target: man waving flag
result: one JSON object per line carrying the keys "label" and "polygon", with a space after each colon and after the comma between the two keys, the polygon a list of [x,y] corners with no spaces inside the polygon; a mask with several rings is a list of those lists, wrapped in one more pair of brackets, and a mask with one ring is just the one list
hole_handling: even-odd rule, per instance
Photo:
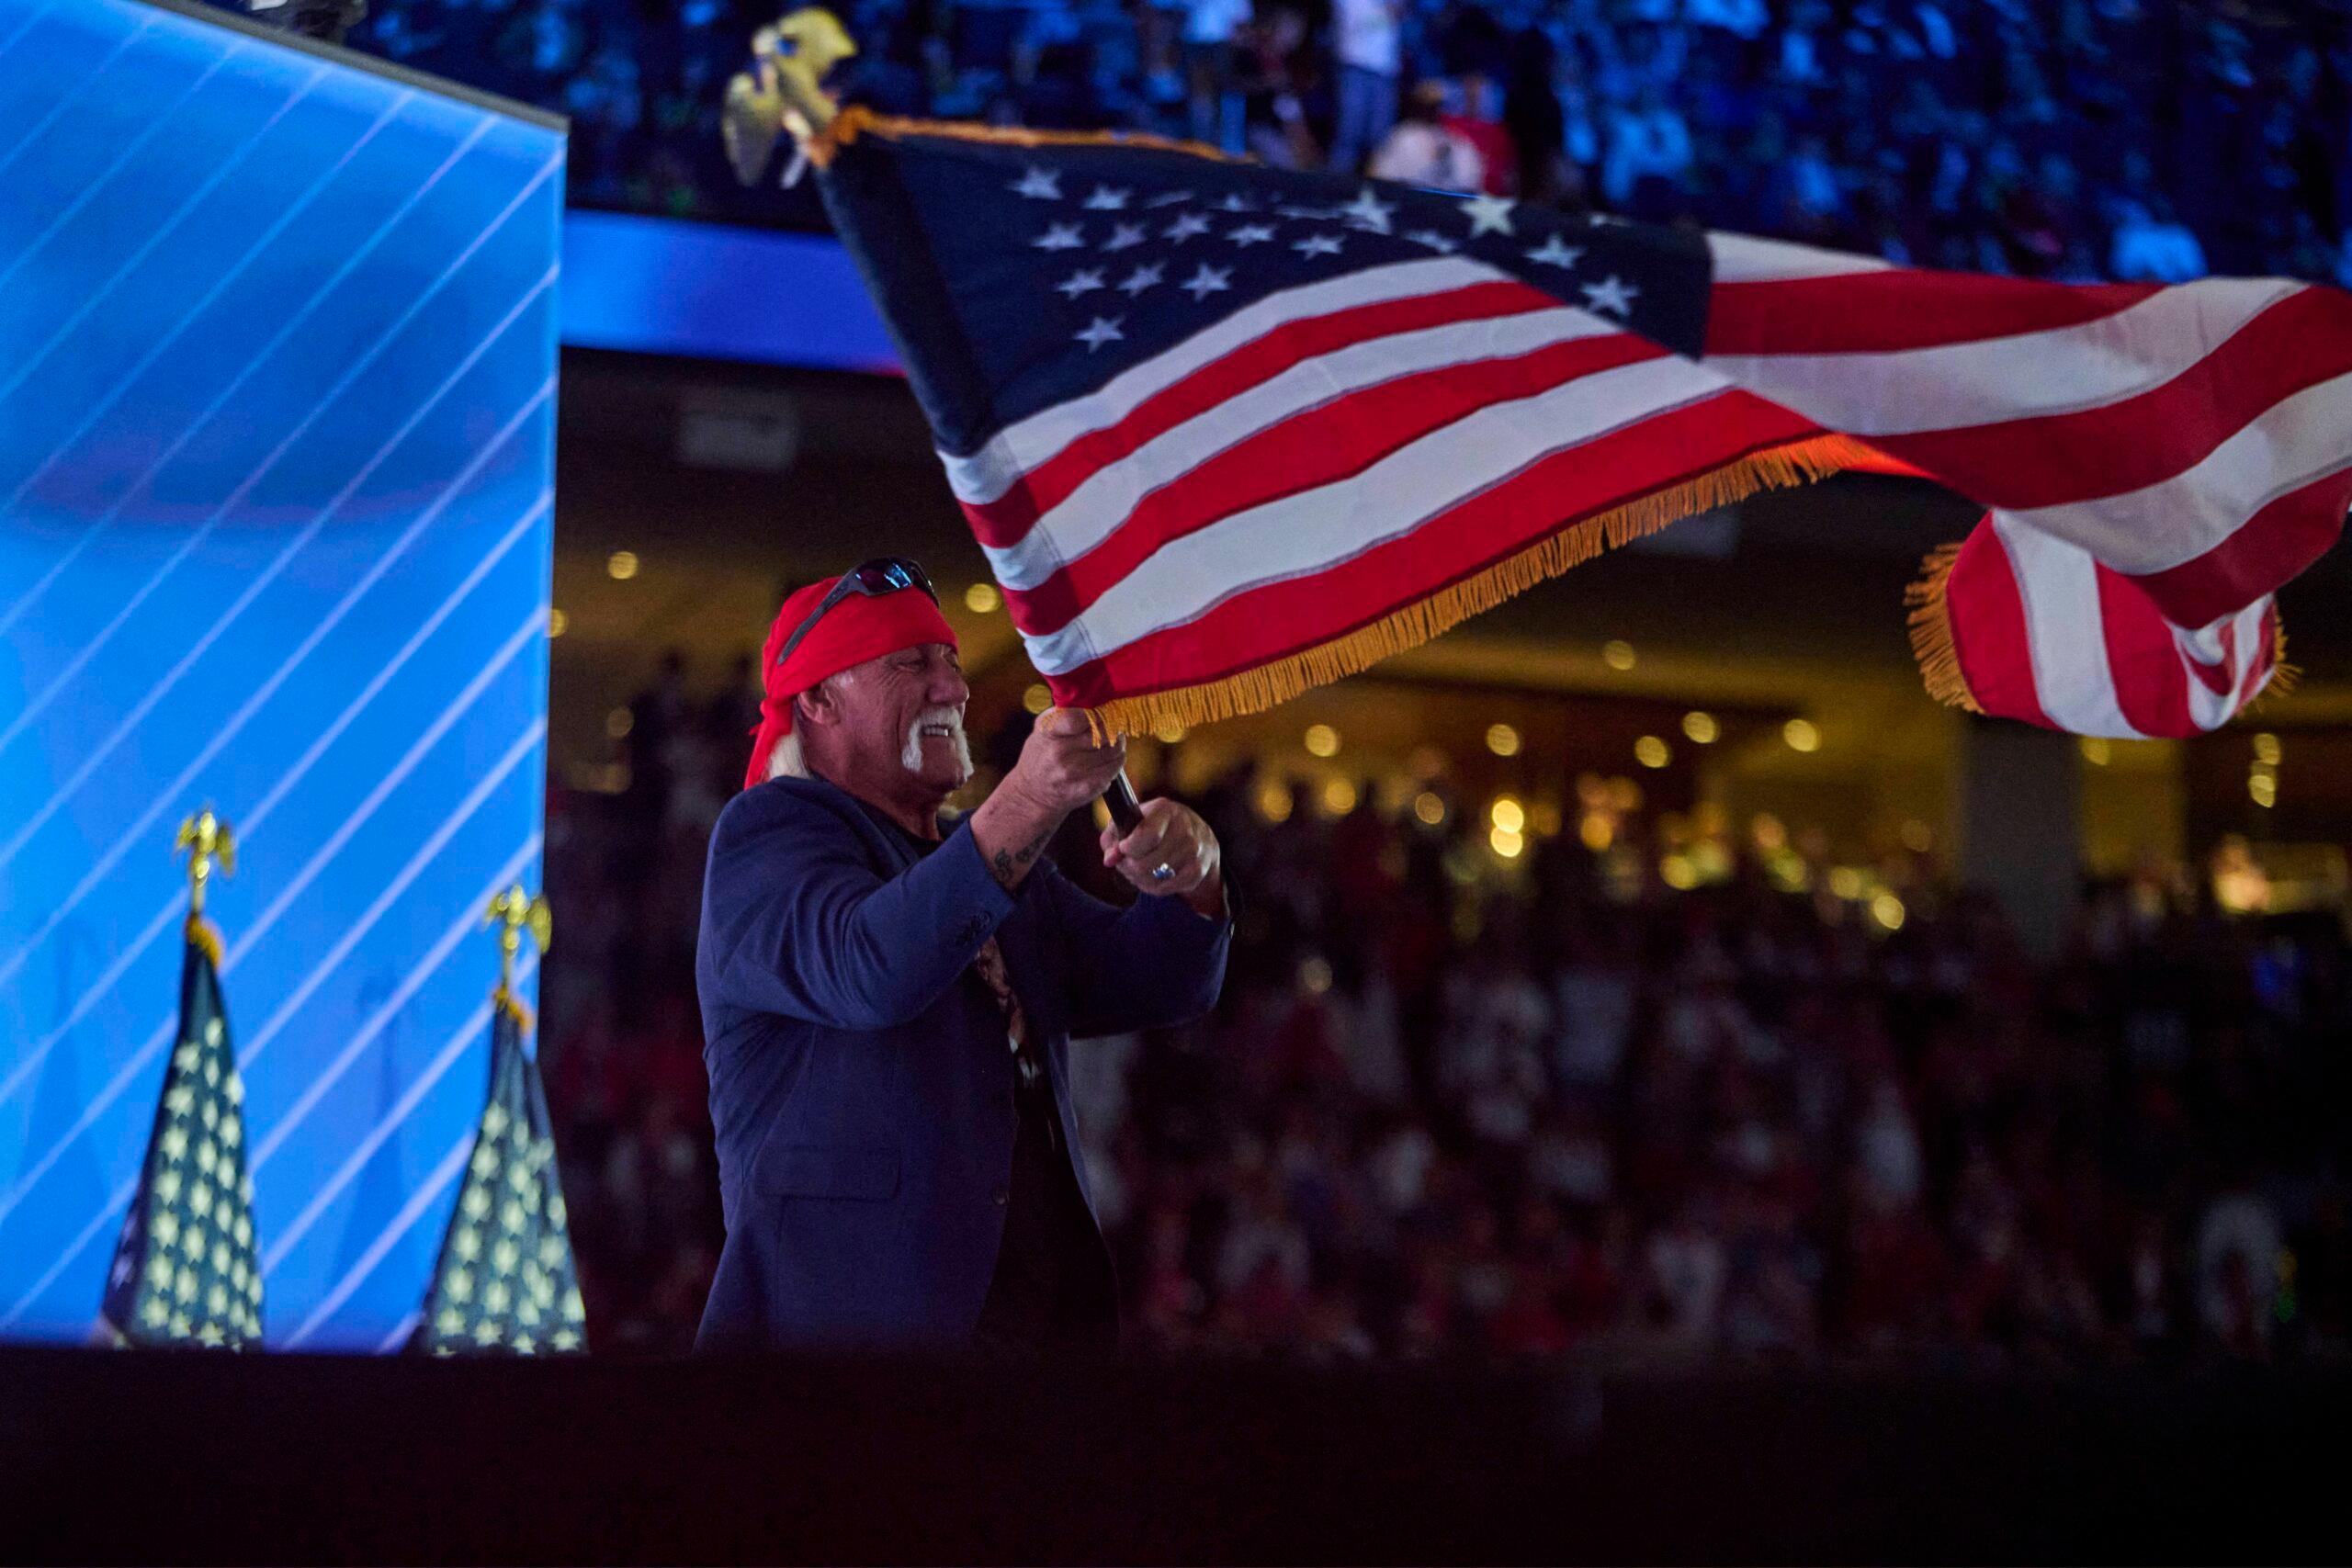
{"label": "man waving flag", "polygon": [[889,321],[956,491],[1053,695],[1125,731],[1250,712],[1370,665],[1612,545],[1748,493],[1857,467],[1925,475],[1988,507],[1967,547],[1939,555],[1915,595],[1914,638],[1932,691],[1951,702],[2090,735],[2183,735],[2221,724],[2274,678],[2279,637],[2268,595],[2335,541],[2352,494],[2352,296],[2290,282],[2214,280],[2178,288],[2074,287],[1915,270],[1770,242],[1639,226],[1478,197],[1272,170],[1151,139],[1051,135],[884,118],[852,107],[803,139],[830,212]]}

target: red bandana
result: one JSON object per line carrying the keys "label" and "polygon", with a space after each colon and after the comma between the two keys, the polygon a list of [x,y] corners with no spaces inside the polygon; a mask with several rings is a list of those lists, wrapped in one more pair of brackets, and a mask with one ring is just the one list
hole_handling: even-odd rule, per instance
{"label": "red bandana", "polygon": [[938,642],[956,648],[958,639],[935,604],[920,589],[909,588],[877,597],[852,594],[831,607],[798,643],[788,661],[779,666],[776,658],[784,644],[840,579],[829,578],[798,590],[785,600],[762,650],[764,694],[744,788],[764,782],[775,746],[792,730],[794,699],[835,673],[903,649]]}

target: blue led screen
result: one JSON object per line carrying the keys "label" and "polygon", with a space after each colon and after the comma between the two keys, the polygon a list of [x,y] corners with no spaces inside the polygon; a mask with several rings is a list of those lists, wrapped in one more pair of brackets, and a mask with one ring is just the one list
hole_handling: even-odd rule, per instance
{"label": "blue led screen", "polygon": [[495,951],[481,915],[495,888],[539,882],[563,143],[560,127],[251,30],[133,0],[0,0],[0,1336],[78,1340],[89,1332],[154,1112],[175,1011],[187,881],[171,846],[181,818],[209,803],[239,830],[237,868],[209,899],[226,942],[222,980],[247,1089],[246,1122],[271,1347],[375,1350],[397,1344],[420,1300],[484,1094]]}

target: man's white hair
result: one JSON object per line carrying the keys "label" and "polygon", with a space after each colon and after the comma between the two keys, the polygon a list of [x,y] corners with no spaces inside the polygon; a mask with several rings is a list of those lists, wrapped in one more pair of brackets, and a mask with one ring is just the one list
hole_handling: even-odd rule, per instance
{"label": "man's white hair", "polygon": [[[771,781],[780,777],[808,778],[814,776],[807,762],[800,738],[797,712],[795,727],[777,741],[771,752],[765,778]],[[846,687],[854,682],[854,671],[844,670],[818,683],[820,688],[831,682]]]}

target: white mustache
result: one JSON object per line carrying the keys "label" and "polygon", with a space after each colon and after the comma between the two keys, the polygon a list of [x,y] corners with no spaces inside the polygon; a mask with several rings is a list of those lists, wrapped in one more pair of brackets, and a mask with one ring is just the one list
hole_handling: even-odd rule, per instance
{"label": "white mustache", "polygon": [[956,755],[962,779],[969,779],[973,771],[968,743],[963,726],[961,709],[938,705],[920,713],[909,727],[901,758],[902,765],[910,773],[920,772],[922,765],[922,740],[925,729],[944,729]]}

